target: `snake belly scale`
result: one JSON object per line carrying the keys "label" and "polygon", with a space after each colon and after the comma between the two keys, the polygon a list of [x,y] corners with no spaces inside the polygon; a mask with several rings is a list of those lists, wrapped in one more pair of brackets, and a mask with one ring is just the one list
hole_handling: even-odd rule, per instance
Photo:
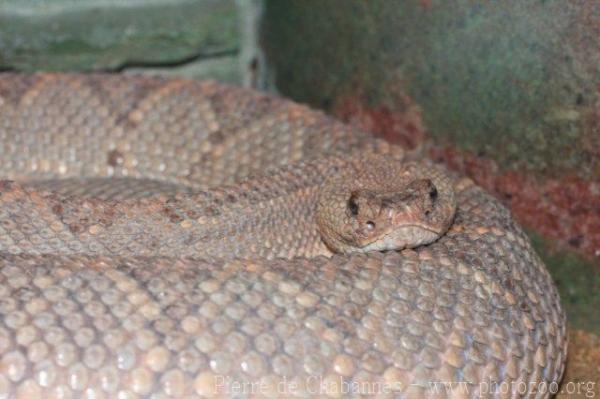
{"label": "snake belly scale", "polygon": [[426,160],[409,160],[402,150],[298,104],[248,90],[207,82],[113,75],[29,74],[0,74],[0,397],[91,397],[96,398],[354,396],[407,397],[547,397],[562,375],[566,356],[566,319],[553,281],[525,235],[504,206],[467,179],[450,174]]}

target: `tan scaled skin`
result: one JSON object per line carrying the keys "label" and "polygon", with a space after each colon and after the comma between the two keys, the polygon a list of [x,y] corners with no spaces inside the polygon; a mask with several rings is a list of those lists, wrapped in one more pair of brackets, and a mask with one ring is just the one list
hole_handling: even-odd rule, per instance
{"label": "tan scaled skin", "polygon": [[[475,398],[546,398],[563,373],[567,350],[566,319],[555,284],[521,228],[498,200],[468,181],[453,179],[457,211],[449,229],[432,243],[398,251],[334,254],[322,243],[314,217],[321,186],[335,172],[350,173],[329,220],[341,227],[344,247],[405,245],[404,236],[389,234],[396,220],[415,226],[405,231],[426,241],[446,224],[436,217],[447,192],[430,163],[418,162],[425,174],[390,191],[355,186],[357,176],[402,182],[402,163],[392,167],[357,163],[351,173],[342,164],[364,153],[399,154],[402,150],[306,107],[253,91],[210,82],[97,74],[0,74],[0,398],[82,398],[330,397]],[[391,240],[373,241],[364,227],[369,220]],[[459,390],[431,390],[434,382],[459,382]],[[256,391],[235,394],[233,383]],[[384,206],[395,217],[385,220]]]}
{"label": "tan scaled skin", "polygon": [[415,247],[433,242],[446,232],[453,219],[456,206],[454,191],[452,182],[442,170],[430,164],[412,162],[408,163],[396,161],[386,156],[371,156],[360,158],[350,163],[337,174],[330,177],[324,184],[319,195],[316,216],[317,225],[323,240],[333,252],[342,253],[367,252],[377,250],[397,250]]}

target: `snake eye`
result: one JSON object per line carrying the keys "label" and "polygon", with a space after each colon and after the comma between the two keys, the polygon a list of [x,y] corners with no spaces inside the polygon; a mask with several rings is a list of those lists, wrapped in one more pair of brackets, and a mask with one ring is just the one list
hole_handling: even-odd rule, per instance
{"label": "snake eye", "polygon": [[359,206],[356,200],[356,193],[352,193],[348,201],[347,206],[349,211],[353,216],[357,216],[359,211]]}
{"label": "snake eye", "polygon": [[366,225],[367,230],[371,231],[375,229],[375,223],[372,221],[368,221],[367,220]]}

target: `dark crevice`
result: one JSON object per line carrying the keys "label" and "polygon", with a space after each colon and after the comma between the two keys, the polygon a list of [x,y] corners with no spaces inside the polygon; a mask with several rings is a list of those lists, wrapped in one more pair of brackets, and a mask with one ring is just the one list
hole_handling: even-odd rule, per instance
{"label": "dark crevice", "polygon": [[235,55],[239,53],[239,49],[230,49],[211,52],[203,52],[185,57],[177,60],[160,62],[152,61],[137,61],[135,60],[126,62],[119,67],[109,70],[113,72],[122,72],[131,68],[169,68],[185,66],[187,64],[203,60],[207,60]]}
{"label": "dark crevice", "polygon": [[[235,48],[236,49],[228,49],[209,52],[203,52],[191,55],[177,60],[161,61],[146,61],[136,60],[128,61],[117,67],[112,68],[82,69],[78,72],[96,72],[119,73],[131,68],[172,68],[179,67],[199,61],[225,57],[235,55],[239,53],[239,49]],[[21,71],[21,69],[9,66],[0,66],[0,73],[5,72],[16,72]],[[74,70],[71,72],[75,72],[78,70]]]}

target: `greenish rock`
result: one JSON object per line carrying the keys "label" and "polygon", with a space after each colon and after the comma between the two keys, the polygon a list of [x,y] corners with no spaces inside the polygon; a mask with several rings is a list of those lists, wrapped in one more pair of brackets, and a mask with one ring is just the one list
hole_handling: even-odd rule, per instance
{"label": "greenish rock", "polygon": [[138,66],[166,67],[179,65],[216,56],[234,55],[238,52],[240,39],[238,9],[235,0],[6,0],[0,3],[0,69],[13,69],[26,71],[47,70],[118,70]]}
{"label": "greenish rock", "polygon": [[586,330],[600,335],[600,288],[600,264],[591,262],[572,252],[566,251],[556,251],[551,244],[533,232],[528,232],[536,250],[548,268],[557,286],[571,327]]}
{"label": "greenish rock", "polygon": [[394,109],[397,92],[408,93],[423,109],[423,115],[430,133],[436,138],[496,159],[505,168],[522,169],[553,174],[575,172],[585,177],[600,177],[600,90],[600,49],[597,38],[600,21],[600,9],[590,1],[510,0],[491,2],[476,2],[468,0],[424,0],[418,1],[382,0],[292,0],[286,1],[266,0],[263,39],[268,58],[274,70],[278,90],[294,99],[330,110],[340,98],[356,98],[373,106],[384,104]]}

